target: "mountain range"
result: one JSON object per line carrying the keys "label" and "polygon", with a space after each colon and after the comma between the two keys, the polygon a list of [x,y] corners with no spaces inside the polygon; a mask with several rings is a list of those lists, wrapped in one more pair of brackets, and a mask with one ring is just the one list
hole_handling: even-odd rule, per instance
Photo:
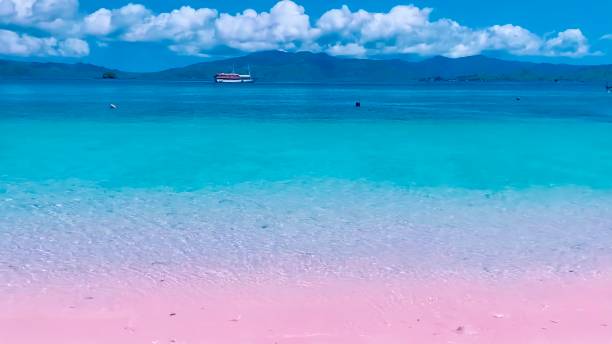
{"label": "mountain range", "polygon": [[93,79],[111,76],[118,79],[163,80],[212,80],[215,73],[228,71],[246,72],[249,67],[255,80],[263,82],[345,83],[398,83],[416,81],[443,81],[447,80],[474,81],[605,81],[612,80],[612,65],[580,65],[537,63],[504,60],[479,55],[461,58],[434,57],[417,62],[412,62],[398,59],[377,60],[333,57],[324,53],[265,51],[228,59],[203,62],[183,67],[169,69],[157,72],[139,73],[126,72],[83,63],[68,64],[64,63],[49,63],[0,60],[0,79]]}

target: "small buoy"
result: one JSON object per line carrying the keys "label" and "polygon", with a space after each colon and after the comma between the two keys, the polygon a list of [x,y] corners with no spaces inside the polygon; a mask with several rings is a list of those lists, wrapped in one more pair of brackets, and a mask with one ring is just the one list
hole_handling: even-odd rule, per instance
{"label": "small buoy", "polygon": [[520,97],[516,97],[516,101],[520,101],[522,99]]}
{"label": "small buoy", "polygon": [[360,107],[361,105],[361,104],[358,100],[355,104],[355,107]]}
{"label": "small buoy", "polygon": [[116,105],[111,103],[110,106],[109,104],[110,109],[116,109],[119,107]]}

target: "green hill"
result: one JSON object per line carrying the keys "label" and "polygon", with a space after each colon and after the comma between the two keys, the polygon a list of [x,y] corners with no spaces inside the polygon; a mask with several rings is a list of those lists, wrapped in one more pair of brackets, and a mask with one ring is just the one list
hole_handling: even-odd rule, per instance
{"label": "green hill", "polygon": [[215,73],[228,71],[245,72],[249,66],[255,79],[262,82],[344,83],[401,83],[419,80],[424,81],[462,80],[471,81],[572,81],[601,82],[612,81],[612,65],[579,65],[535,63],[503,60],[481,56],[476,56],[453,59],[442,57],[435,57],[418,62],[411,62],[398,59],[379,60],[373,59],[357,59],[333,57],[324,53],[265,51],[234,58],[198,63],[184,67],[149,73],[129,73],[88,64],[41,63],[0,60],[0,78],[7,79],[95,79],[111,75],[118,79],[167,80],[197,80],[212,81]]}

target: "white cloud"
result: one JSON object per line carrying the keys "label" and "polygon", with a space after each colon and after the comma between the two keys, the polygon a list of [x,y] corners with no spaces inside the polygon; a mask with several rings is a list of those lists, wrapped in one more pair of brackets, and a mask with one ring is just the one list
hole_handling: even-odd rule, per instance
{"label": "white cloud", "polygon": [[339,44],[334,45],[328,48],[327,51],[330,55],[339,56],[348,56],[361,57],[366,55],[367,51],[364,47],[356,43],[350,43],[345,45]]}
{"label": "white cloud", "polygon": [[51,21],[61,18],[68,18],[74,16],[78,9],[78,0],[0,0],[0,22],[4,23],[24,25],[35,25],[40,22]]}
{"label": "white cloud", "polygon": [[508,25],[495,25],[487,29],[487,36],[486,47],[490,49],[499,50],[505,50],[516,55],[538,55],[544,40],[527,30],[519,26],[507,24]]}
{"label": "white cloud", "polygon": [[252,9],[248,9],[238,15],[221,14],[215,24],[217,35],[220,42],[230,47],[245,51],[251,51],[271,49],[297,49],[311,44],[312,39],[317,35],[316,30],[311,29],[309,17],[305,13],[304,8],[289,0],[281,0],[268,12],[258,13]]}
{"label": "white cloud", "polygon": [[3,21],[8,20],[9,16],[13,16],[16,14],[16,10],[15,5],[13,1],[5,0],[0,0],[0,17]]}
{"label": "white cloud", "polygon": [[151,15],[151,11],[144,6],[139,4],[130,3],[122,7],[113,11],[113,20],[114,24],[120,27],[128,26],[135,24],[139,22],[144,18]]}
{"label": "white cloud", "polygon": [[89,51],[89,46],[87,42],[83,40],[74,38],[68,38],[57,43],[57,53],[59,56],[72,57],[80,57],[89,55],[90,49]]}
{"label": "white cloud", "polygon": [[19,34],[15,32],[7,30],[0,30],[0,54],[5,55],[28,56],[48,56],[79,57],[89,55],[89,47],[87,42],[79,39],[71,38],[64,40],[58,40],[52,37],[40,38],[25,34]]}
{"label": "white cloud", "polygon": [[390,39],[405,34],[416,34],[417,30],[429,24],[429,15],[432,10],[428,8],[420,9],[414,6],[396,6],[391,9],[389,13],[371,13],[364,10],[360,10],[356,12],[352,12],[345,4],[341,9],[334,9],[327,12],[318,20],[317,25],[322,31],[323,34],[337,34],[343,38],[359,40],[365,42]]}
{"label": "white cloud", "polygon": [[387,13],[371,13],[364,10],[353,12],[346,6],[326,12],[318,21],[317,26],[322,30],[322,36],[332,41],[328,48],[328,52],[333,53],[333,49],[339,45],[357,44],[367,49],[367,54],[391,54],[406,53],[424,55],[443,55],[455,57],[472,55],[481,51],[483,35],[458,24],[454,21],[446,19],[430,21],[429,17],[432,10],[428,8],[421,8],[411,6],[395,6]]}
{"label": "white cloud", "polygon": [[168,13],[162,13],[158,15],[146,17],[143,21],[138,22],[128,28],[122,37],[128,41],[154,41],[159,40],[192,41],[209,35],[204,32],[212,30],[214,20],[217,15],[216,11],[208,8],[196,9],[188,6],[184,6]]}
{"label": "white cloud", "polygon": [[606,40],[612,40],[612,34],[606,34],[602,36],[601,39]]}
{"label": "white cloud", "polygon": [[[411,5],[408,6],[395,6],[387,13],[371,13],[364,10],[353,12],[346,6],[326,12],[316,23],[324,40],[330,41],[327,51],[331,53],[339,46],[349,46],[349,44],[356,44],[366,49],[368,54],[387,54],[408,53],[424,55],[432,55],[441,54],[451,56],[460,56],[478,53],[482,44],[479,35],[451,20],[445,19],[431,22],[429,16],[432,11],[429,7],[421,9]],[[364,53],[360,50],[356,50],[360,54]]]}
{"label": "white cloud", "polygon": [[589,54],[590,48],[588,41],[581,31],[578,29],[569,29],[564,31],[559,32],[557,36],[546,41],[544,45],[544,55],[555,56],[581,57]]}
{"label": "white cloud", "polygon": [[109,34],[112,30],[112,12],[106,8],[102,8],[89,15],[84,18],[83,23],[84,31],[89,34],[96,35],[105,35]]}
{"label": "white cloud", "polygon": [[32,4],[31,10],[34,16],[37,16],[41,18],[46,18],[69,17],[73,15],[77,12],[79,4],[78,0],[12,0],[18,2]]}
{"label": "white cloud", "polygon": [[[50,33],[59,40],[94,38],[98,41],[120,40],[133,42],[152,41],[164,41],[172,51],[182,54],[204,56],[219,47],[227,47],[247,52],[271,49],[325,51],[334,55],[365,57],[375,55],[415,54],[423,56],[442,55],[450,57],[460,57],[474,55],[490,50],[503,51],[516,55],[581,57],[592,54],[587,39],[579,29],[570,29],[560,32],[552,37],[542,37],[522,27],[510,24],[471,29],[451,19],[431,19],[432,9],[406,5],[395,6],[387,12],[352,11],[347,5],[327,11],[317,20],[312,23],[304,8],[292,0],[280,0],[267,13],[248,9],[236,14],[220,13],[216,9],[185,6],[168,12],[156,14],[141,4],[130,3],[120,8],[113,9],[101,8],[89,14],[78,14],[78,0],[0,0],[0,23],[16,26],[33,27]],[[612,35],[605,35],[601,39],[612,39]]]}
{"label": "white cloud", "polygon": [[225,46],[244,51],[252,51],[274,49],[285,49],[289,50],[313,48],[312,38],[316,36],[316,31],[311,27],[309,18],[305,13],[304,8],[289,0],[279,1],[269,12],[258,13],[250,8],[236,15],[231,15],[226,13],[220,14],[214,9],[205,8],[195,9],[189,6],[185,6],[173,11],[149,16],[129,27],[120,35],[120,39],[128,41],[154,41],[167,40],[172,42],[169,47],[173,51],[182,54],[206,56],[205,50],[220,46]]}
{"label": "white cloud", "polygon": [[110,10],[105,8],[101,8],[94,12],[86,16],[83,20],[83,33],[93,35],[104,36],[119,30],[128,29],[132,29],[138,25],[142,25],[144,20],[153,18],[150,11],[145,7],[143,5],[130,3],[118,9]]}
{"label": "white cloud", "polygon": [[[413,5],[405,6],[394,6],[388,13],[371,13],[364,10],[352,11],[346,6],[328,11],[321,16],[316,25],[321,31],[321,40],[327,42],[326,49],[331,54],[344,47],[352,47],[356,56],[407,53],[427,56],[440,55],[451,57],[461,57],[479,54],[487,50],[506,51],[515,55],[533,55],[578,57],[590,54],[588,42],[580,30],[572,29],[561,32],[556,37],[546,40],[522,27],[513,25],[496,25],[482,29],[475,29],[464,26],[450,19],[430,20],[431,8],[419,8]],[[351,53],[346,49],[344,53]]]}
{"label": "white cloud", "polygon": [[0,0],[0,24],[8,24],[13,26],[17,26],[40,29],[64,37],[74,36],[79,34],[79,25],[77,16],[78,10],[78,0]]}

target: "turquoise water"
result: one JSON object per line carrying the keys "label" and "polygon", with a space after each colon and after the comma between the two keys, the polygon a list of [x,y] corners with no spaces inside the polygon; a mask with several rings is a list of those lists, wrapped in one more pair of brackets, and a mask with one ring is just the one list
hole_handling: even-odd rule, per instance
{"label": "turquoise water", "polygon": [[[131,273],[181,274],[177,271],[194,271],[239,280],[264,271],[285,278],[310,274],[368,277],[399,273],[409,275],[472,273],[519,275],[533,268],[565,274],[569,270],[591,272],[610,262],[612,242],[612,99],[598,84],[421,84],[398,86],[244,85],[226,87],[202,83],[76,82],[2,82],[0,88],[0,250],[4,253],[0,275],[18,285],[42,280]],[[118,110],[109,110],[109,102],[119,105]],[[359,99],[362,108],[352,106]]]}
{"label": "turquoise water", "polygon": [[[389,183],[403,186],[452,187],[475,189],[502,189],[510,187],[559,186],[612,187],[612,97],[594,86],[572,85],[454,85],[398,87],[365,87],[280,86],[218,87],[207,84],[155,84],[86,82],[82,83],[33,83],[0,85],[0,100],[3,105],[0,121],[0,182],[80,180],[106,187],[169,187],[179,190],[191,190],[212,185],[230,185],[243,182],[288,180],[304,178],[332,178]],[[108,110],[108,103],[119,104],[119,111]],[[355,100],[361,100],[363,107],[356,110],[352,105]]]}

